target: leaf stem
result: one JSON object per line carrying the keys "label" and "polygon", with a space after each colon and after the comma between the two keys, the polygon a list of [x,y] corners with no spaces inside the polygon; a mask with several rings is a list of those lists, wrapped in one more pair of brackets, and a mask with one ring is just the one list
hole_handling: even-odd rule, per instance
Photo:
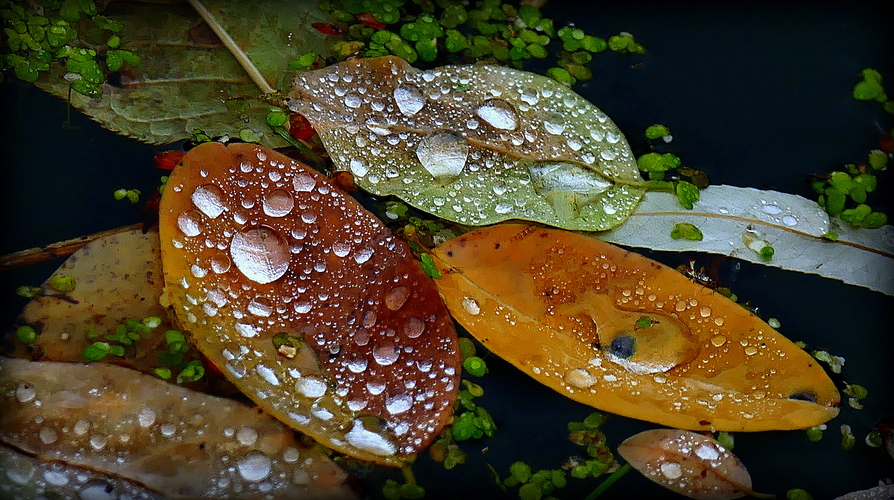
{"label": "leaf stem", "polygon": [[625,464],[615,471],[585,498],[585,500],[593,500],[597,498],[622,477],[631,469],[631,464]]}
{"label": "leaf stem", "polygon": [[226,31],[217,21],[213,15],[204,5],[200,0],[188,0],[188,2],[209,26],[233,55],[242,67],[264,94],[271,94],[277,92],[269,84],[261,73],[244,52]]}

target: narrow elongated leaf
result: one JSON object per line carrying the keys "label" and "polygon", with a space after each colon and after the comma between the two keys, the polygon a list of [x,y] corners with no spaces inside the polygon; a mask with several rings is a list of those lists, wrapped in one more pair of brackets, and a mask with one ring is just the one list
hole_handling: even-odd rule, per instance
{"label": "narrow elongated leaf", "polygon": [[206,143],[190,151],[170,177],[161,203],[160,224],[161,246],[167,292],[178,319],[191,332],[195,343],[244,393],[275,416],[328,446],[363,459],[398,465],[425,447],[447,422],[455,399],[461,361],[452,321],[431,280],[423,272],[404,241],[397,238],[357,202],[312,169],[274,151],[247,144]]}
{"label": "narrow elongated leaf", "polygon": [[[286,144],[266,127],[265,118],[270,106],[258,101],[234,101],[229,108],[221,98],[257,97],[263,93],[220,40],[187,2],[166,4],[123,1],[111,3],[102,13],[126,25],[120,35],[125,44],[120,48],[129,50],[141,57],[139,65],[126,67],[120,73],[120,85],[102,84],[102,97],[92,99],[69,90],[69,82],[62,77],[68,72],[64,65],[53,66],[50,73],[37,82],[41,88],[71,102],[76,107],[108,129],[150,143],[167,143],[190,137],[194,129],[201,129],[211,136],[234,134],[247,127],[261,138],[263,144],[276,147]],[[310,26],[314,22],[327,20],[312,0],[281,0],[257,3],[228,0],[204,0],[204,4],[217,21],[236,42],[272,87],[284,90],[296,72],[288,67],[288,62],[308,52],[328,54],[328,39]]]}
{"label": "narrow elongated leaf", "polygon": [[[760,264],[832,278],[894,296],[894,226],[887,225],[877,229],[851,228],[836,218],[832,220],[815,202],[798,196],[778,192],[728,186],[711,186],[703,191],[693,210],[683,210],[673,193],[648,192],[642,202],[625,222],[612,230],[594,235],[602,240],[632,246],[674,251],[698,251],[728,255]],[[681,222],[691,223],[702,231],[704,238],[699,241],[671,238],[670,233],[674,225]],[[762,258],[758,250],[765,245],[775,250],[770,260]],[[821,237],[830,231],[838,234],[835,242]]]}
{"label": "narrow elongated leaf", "polygon": [[629,438],[618,446],[618,453],[636,469],[652,481],[688,497],[703,500],[722,500],[738,498],[753,494],[751,478],[741,461],[713,438],[692,432],[675,429],[656,429],[639,433]]}
{"label": "narrow elongated leaf", "polygon": [[[14,355],[38,360],[83,362],[85,348],[95,342],[102,342],[128,319],[140,321],[148,317],[157,317],[160,321],[158,326],[142,334],[127,351],[125,356],[108,356],[102,361],[109,361],[145,372],[150,372],[160,366],[158,352],[166,350],[165,331],[173,328],[165,308],[158,302],[163,293],[163,280],[158,233],[155,229],[144,234],[141,230],[133,230],[103,237],[88,244],[71,255],[41,287],[41,292],[27,304],[18,320],[18,324],[32,326],[37,332],[36,340],[28,350],[22,343],[6,343],[16,347]],[[54,289],[50,284],[54,277],[70,277],[75,285],[71,291],[62,292]]]}
{"label": "narrow elongated leaf", "polygon": [[632,153],[619,129],[603,112],[563,85],[547,77],[503,67],[486,65],[447,66],[420,72],[400,58],[359,59],[300,74],[294,81],[289,107],[311,120],[338,168],[353,172],[359,185],[373,194],[398,196],[409,203],[439,217],[464,224],[481,225],[514,218],[531,220],[570,229],[603,230],[621,223],[635,207],[644,191]]}
{"label": "narrow elongated leaf", "polygon": [[804,428],[827,421],[838,414],[839,394],[816,360],[751,313],[713,290],[697,285],[671,268],[598,240],[571,232],[514,224],[503,224],[474,231],[435,248],[435,260],[444,276],[435,282],[455,319],[489,349],[544,384],[573,399],[610,412],[685,429],[743,431]]}
{"label": "narrow elongated leaf", "polygon": [[[317,498],[357,498],[345,482],[347,475],[319,449],[300,444],[290,429],[271,417],[234,401],[205,395],[122,367],[101,363],[87,365],[71,363],[37,362],[0,357],[0,401],[4,410],[0,415],[0,441],[36,456],[117,476],[150,488],[165,498]],[[45,479],[57,482],[76,482],[60,470]]]}

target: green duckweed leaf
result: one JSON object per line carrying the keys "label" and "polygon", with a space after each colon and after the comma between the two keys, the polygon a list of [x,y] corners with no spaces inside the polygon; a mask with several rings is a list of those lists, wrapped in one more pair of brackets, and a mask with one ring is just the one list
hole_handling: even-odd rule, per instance
{"label": "green duckweed leaf", "polygon": [[427,71],[416,70],[403,60],[393,57],[349,61],[297,76],[288,102],[292,110],[305,116],[318,132],[338,169],[352,171],[359,186],[377,195],[395,195],[408,203],[444,219],[464,224],[483,225],[510,219],[526,219],[568,229],[605,230],[623,222],[637,204],[645,191],[633,156],[620,130],[604,113],[557,81],[527,72],[489,65],[446,66]]}

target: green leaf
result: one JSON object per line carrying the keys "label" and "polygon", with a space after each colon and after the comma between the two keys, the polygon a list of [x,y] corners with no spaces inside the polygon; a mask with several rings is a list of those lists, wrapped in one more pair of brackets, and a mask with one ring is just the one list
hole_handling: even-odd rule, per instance
{"label": "green leaf", "polygon": [[510,465],[510,473],[512,477],[516,479],[520,483],[524,483],[528,482],[531,477],[532,473],[532,469],[529,465],[525,463],[520,461],[516,461]]}
{"label": "green leaf", "polygon": [[82,13],[92,16],[96,14],[96,4],[91,0],[65,0],[60,7],[59,16],[68,21],[78,21],[80,18]]}
{"label": "green leaf", "polygon": [[869,165],[875,170],[881,170],[886,167],[888,162],[888,158],[887,154],[880,150],[874,150],[870,152],[868,160]]}
{"label": "green leaf", "polygon": [[[463,224],[480,225],[516,218],[532,220],[569,229],[604,230],[623,222],[645,191],[631,153],[620,131],[602,112],[576,94],[549,78],[521,71],[488,65],[448,66],[424,73],[395,58],[355,60],[298,75],[290,97],[293,109],[310,120],[339,169],[352,171],[358,185],[376,195],[395,195],[411,205],[445,219]],[[372,90],[362,97],[352,91],[340,96],[342,86],[328,83],[330,75],[368,81]],[[468,90],[455,89],[440,99],[440,88],[453,88],[454,80],[475,82]],[[384,108],[373,108],[372,101],[395,103]],[[370,156],[370,148],[375,148],[382,153]]]}
{"label": "green leaf", "polygon": [[662,138],[666,136],[670,135],[670,131],[667,126],[657,124],[647,127],[645,131],[645,135],[648,139],[653,140]]}
{"label": "green leaf", "polygon": [[704,238],[702,233],[695,225],[688,223],[676,223],[670,233],[671,237],[676,240],[681,239],[685,239],[695,241],[700,241]]}
{"label": "green leaf", "polygon": [[483,359],[476,356],[472,356],[467,358],[463,362],[463,368],[465,372],[476,377],[480,377],[484,376],[487,372],[487,366]]}
{"label": "green leaf", "polygon": [[699,189],[694,185],[687,181],[679,181],[676,183],[675,190],[676,194],[679,201],[684,207],[691,210],[695,201],[696,201],[700,198]]}

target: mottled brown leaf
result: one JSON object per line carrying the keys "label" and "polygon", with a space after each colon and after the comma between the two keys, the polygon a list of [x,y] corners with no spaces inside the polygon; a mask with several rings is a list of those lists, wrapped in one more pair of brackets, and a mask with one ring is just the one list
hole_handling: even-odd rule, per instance
{"label": "mottled brown leaf", "polygon": [[460,361],[453,323],[431,280],[423,273],[409,249],[360,204],[310,168],[276,152],[255,145],[208,143],[191,150],[172,174],[162,198],[160,220],[162,252],[167,291],[175,313],[201,350],[247,395],[278,418],[336,450],[364,459],[397,466],[427,446],[448,420],[457,391]]}

